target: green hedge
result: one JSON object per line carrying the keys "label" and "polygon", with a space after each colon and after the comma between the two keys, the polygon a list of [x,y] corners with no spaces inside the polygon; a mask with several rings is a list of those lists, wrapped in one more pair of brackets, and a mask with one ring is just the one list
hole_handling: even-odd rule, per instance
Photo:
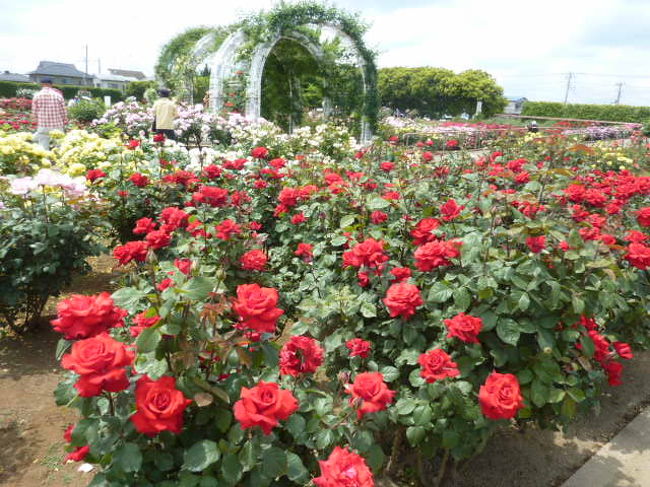
{"label": "green hedge", "polygon": [[574,104],[565,104],[557,102],[525,102],[522,111],[522,115],[531,116],[542,116],[562,118],[570,118],[592,120],[614,121],[627,122],[635,122],[642,123],[650,120],[650,107],[619,105]]}
{"label": "green hedge", "polygon": [[[111,101],[114,102],[124,100],[124,95],[120,90],[99,88],[83,86],[59,85],[55,85],[55,87],[61,90],[65,99],[73,99],[79,90],[85,90],[90,92],[92,96],[102,98],[105,96],[111,96]],[[36,89],[40,89],[40,84],[36,83],[29,83],[5,81],[0,81],[0,97],[4,97],[11,98],[16,96],[17,89],[25,88]]]}

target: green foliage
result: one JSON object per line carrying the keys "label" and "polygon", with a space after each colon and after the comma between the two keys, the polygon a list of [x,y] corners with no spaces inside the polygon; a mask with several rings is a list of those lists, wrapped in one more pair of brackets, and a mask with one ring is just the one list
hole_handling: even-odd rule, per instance
{"label": "green foliage", "polygon": [[383,105],[406,112],[415,110],[419,115],[437,119],[445,115],[458,116],[463,113],[474,114],[478,100],[483,101],[482,113],[487,117],[502,112],[507,102],[503,96],[503,90],[488,73],[480,70],[469,70],[456,74],[449,69],[426,67],[412,68],[395,67],[379,69],[379,95]]}
{"label": "green foliage", "polygon": [[136,97],[137,101],[142,102],[146,101],[144,97],[145,92],[149,89],[153,88],[155,89],[157,85],[156,81],[134,81],[127,84],[126,89],[126,97]]}
{"label": "green foliage", "polygon": [[88,100],[82,99],[68,108],[68,114],[70,119],[78,122],[89,123],[96,119],[100,118],[102,114],[107,110],[103,100],[96,99],[92,100]]}
{"label": "green foliage", "polygon": [[[65,99],[68,100],[74,98],[79,91],[89,91],[93,97],[103,98],[105,96],[111,96],[112,102],[120,101],[124,99],[122,91],[115,89],[108,89],[83,86],[59,85],[54,85],[57,89],[61,90]],[[0,81],[0,97],[15,97],[17,90],[25,88],[39,90],[41,85],[34,83],[26,83],[6,81]]]}
{"label": "green foliage", "polygon": [[650,117],[650,107],[640,106],[614,105],[578,104],[565,104],[557,102],[531,102],[529,101],[524,103],[522,115],[533,116],[541,116],[561,118],[569,118],[589,120],[614,121],[635,123],[646,123]]}

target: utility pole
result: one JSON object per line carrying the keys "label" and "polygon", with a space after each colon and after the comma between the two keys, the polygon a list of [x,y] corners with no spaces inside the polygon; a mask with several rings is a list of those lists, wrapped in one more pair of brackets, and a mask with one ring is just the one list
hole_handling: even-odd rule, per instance
{"label": "utility pole", "polygon": [[621,95],[622,91],[622,86],[625,84],[621,82],[617,83],[614,85],[618,87],[618,89],[617,96],[615,102],[614,100],[614,105],[618,105],[620,102]]}
{"label": "utility pole", "polygon": [[101,61],[98,57],[97,61],[98,65],[98,75],[101,74]]}
{"label": "utility pole", "polygon": [[88,46],[86,43],[85,48],[85,69],[86,79],[88,75]]}
{"label": "utility pole", "polygon": [[567,76],[567,82],[565,94],[564,103],[566,105],[568,100],[569,92],[569,91],[571,87],[571,83],[573,76],[574,76],[572,72],[569,72]]}

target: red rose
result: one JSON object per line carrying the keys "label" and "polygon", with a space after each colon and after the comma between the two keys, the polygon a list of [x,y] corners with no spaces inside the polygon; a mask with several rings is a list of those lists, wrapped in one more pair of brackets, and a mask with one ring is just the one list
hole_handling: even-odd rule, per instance
{"label": "red rose", "polygon": [[158,133],[153,136],[153,141],[156,142],[162,143],[165,142],[166,138],[164,134],[162,133]]}
{"label": "red rose", "polygon": [[602,364],[603,367],[608,377],[608,382],[610,386],[617,386],[622,384],[621,378],[623,366],[620,362],[613,361],[609,361]]}
{"label": "red rose", "polygon": [[447,221],[451,221],[458,217],[465,206],[458,206],[454,199],[450,199],[440,207],[440,212],[443,217],[443,220]]}
{"label": "red rose", "polygon": [[398,200],[401,199],[401,193],[400,193],[396,191],[386,191],[382,196],[383,199],[390,201]]}
{"label": "red rose", "polygon": [[164,230],[156,230],[150,232],[146,235],[145,240],[149,247],[155,250],[168,246],[171,242],[172,237],[170,233],[169,233]]}
{"label": "red rose", "polygon": [[447,337],[450,338],[456,337],[467,343],[480,343],[477,337],[483,327],[483,323],[481,317],[476,317],[463,313],[459,313],[451,319],[445,319],[444,322],[449,331]]}
{"label": "red rose", "polygon": [[141,218],[136,221],[136,225],[133,230],[133,234],[146,234],[156,229],[156,223],[150,218]]}
{"label": "red rose", "polygon": [[90,446],[81,446],[83,447],[78,447],[67,455],[64,460],[65,462],[72,461],[78,462],[84,460],[90,450]]}
{"label": "red rose", "polygon": [[545,236],[539,236],[537,237],[528,237],[526,240],[526,244],[532,253],[540,253],[545,247]]}
{"label": "red rose", "polygon": [[124,344],[115,340],[106,333],[103,333],[74,343],[70,353],[63,356],[61,364],[63,368],[71,370],[81,376],[74,385],[81,397],[91,397],[99,395],[104,391],[113,392],[119,392],[129,387],[129,381],[126,374],[126,367],[132,364],[134,356],[133,352],[129,351]]}
{"label": "red rose", "polygon": [[191,270],[193,266],[193,262],[191,259],[187,258],[179,259],[178,258],[174,260],[174,266],[182,273],[187,276],[189,276],[191,272]]}
{"label": "red rose", "polygon": [[407,267],[396,267],[389,272],[395,277],[394,282],[401,282],[409,279],[412,275],[411,269]]}
{"label": "red rose", "polygon": [[390,258],[383,252],[384,242],[370,238],[356,245],[349,251],[343,253],[343,267],[366,267],[377,268],[382,266]]}
{"label": "red rose", "polygon": [[304,336],[292,336],[288,342],[283,346],[280,352],[280,361],[279,359],[280,373],[283,375],[290,375],[296,377],[306,373],[313,373],[323,362],[323,356],[324,352],[315,339]]}
{"label": "red rose", "polygon": [[640,243],[630,243],[627,249],[627,253],[624,258],[629,261],[631,265],[640,269],[641,270],[645,270],[650,268],[650,247],[644,245]]}
{"label": "red rose", "polygon": [[383,171],[388,172],[389,172],[394,169],[395,166],[394,163],[390,162],[383,162],[380,165],[380,167]]}
{"label": "red rose", "polygon": [[372,223],[375,224],[379,224],[383,223],[388,220],[388,216],[386,213],[379,211],[373,211],[370,217]]}
{"label": "red rose", "polygon": [[348,348],[350,357],[358,356],[362,358],[367,358],[371,350],[371,343],[365,340],[358,338],[348,340],[345,344],[346,348]]}
{"label": "red rose", "polygon": [[241,399],[235,403],[233,409],[235,418],[239,421],[242,429],[246,429],[260,426],[265,435],[269,435],[274,427],[278,426],[280,420],[287,420],[298,408],[298,402],[291,392],[280,388],[277,383],[260,381],[257,385],[251,388],[242,387],[240,395]]}
{"label": "red rose", "polygon": [[650,207],[645,207],[643,208],[642,208],[636,212],[637,217],[637,221],[641,226],[646,227],[650,227]]}
{"label": "red rose", "polygon": [[423,159],[428,162],[432,160],[433,160],[433,155],[431,152],[427,151],[422,154]]}
{"label": "red rose", "polygon": [[137,262],[144,262],[146,259],[148,251],[148,244],[144,241],[130,241],[123,245],[115,247],[113,251],[113,256],[118,260],[120,265],[125,265],[134,260]]}
{"label": "red rose", "polygon": [[438,267],[451,265],[453,263],[448,259],[460,257],[460,248],[462,242],[453,240],[451,241],[444,241],[440,240],[426,243],[418,248],[414,253],[416,267],[421,271],[430,271]]}
{"label": "red rose", "polygon": [[126,146],[127,147],[132,150],[135,149],[141,145],[141,144],[140,140],[135,139],[131,139]]}
{"label": "red rose", "polygon": [[112,298],[109,293],[103,292],[94,296],[87,296],[74,294],[70,298],[60,301],[57,306],[58,317],[51,322],[54,330],[64,334],[65,338],[69,340],[88,338],[104,332],[111,328],[123,326],[123,318],[127,315],[126,311],[115,306]]}
{"label": "red rose", "polygon": [[263,147],[257,147],[253,149],[252,148],[251,155],[253,158],[264,159],[269,155],[269,151],[267,148]]}
{"label": "red rose", "polygon": [[291,221],[292,224],[297,225],[305,222],[307,219],[302,212],[301,212],[292,216]]}
{"label": "red rose", "polygon": [[518,410],[524,407],[523,398],[520,392],[520,388],[518,380],[516,376],[512,374],[504,374],[493,372],[487,378],[485,384],[480,387],[478,398],[482,412],[487,417],[491,419],[509,419],[517,415]]}
{"label": "red rose", "polygon": [[131,181],[135,186],[140,187],[144,187],[148,185],[149,183],[149,179],[145,176],[139,173],[134,173],[134,174],[130,176],[129,181]]}
{"label": "red rose", "polygon": [[360,404],[357,411],[358,418],[361,419],[365,414],[380,411],[386,409],[388,404],[392,402],[396,392],[389,389],[385,383],[383,375],[378,372],[365,372],[357,375],[353,384],[346,384],[346,393],[353,395],[349,402],[354,405]]}
{"label": "red rose", "polygon": [[631,230],[625,235],[625,240],[634,243],[643,243],[644,241],[648,239],[648,235],[644,234],[644,233],[637,230]]}
{"label": "red rose", "polygon": [[157,315],[150,317],[146,317],[146,312],[138,313],[133,319],[134,326],[129,327],[129,332],[132,337],[138,337],[141,332],[146,328],[148,328],[156,324],[160,321],[161,317]]}
{"label": "red rose", "polygon": [[421,367],[420,376],[430,383],[450,377],[456,377],[460,375],[457,365],[446,352],[440,349],[434,349],[419,356],[418,362]]}
{"label": "red rose", "polygon": [[633,358],[633,353],[630,345],[624,342],[617,342],[612,343],[615,349],[617,354],[622,358],[628,360]]}
{"label": "red rose", "polygon": [[94,170],[89,170],[86,175],[86,179],[92,183],[96,181],[98,179],[106,177],[106,173],[100,169],[92,169]]}
{"label": "red rose", "polygon": [[188,226],[189,220],[189,214],[182,210],[178,208],[174,207],[167,207],[162,210],[160,216],[161,220],[165,223],[170,231],[175,230],[179,228],[184,228]]}
{"label": "red rose", "polygon": [[216,226],[217,234],[216,233],[217,238],[227,241],[230,240],[231,236],[241,233],[241,229],[239,225],[232,220],[227,219]]}
{"label": "red rose", "polygon": [[212,207],[224,207],[228,202],[228,190],[212,186],[204,186],[206,185],[200,187],[199,191],[193,193],[192,200],[198,203],[204,203]]}
{"label": "red rose", "polygon": [[203,174],[206,178],[211,179],[215,179],[222,175],[222,169],[218,166],[214,164],[212,164],[203,168]]}
{"label": "red rose", "polygon": [[420,291],[417,286],[404,282],[400,282],[391,285],[387,291],[386,296],[383,300],[389,311],[391,317],[395,317],[400,316],[406,319],[410,318],[415,312],[417,307],[424,304]]}
{"label": "red rose", "polygon": [[294,251],[294,255],[301,257],[307,262],[310,262],[313,258],[313,245],[306,243],[299,243],[296,251]]}
{"label": "red rose", "polygon": [[245,270],[258,271],[264,271],[268,260],[266,253],[262,250],[258,249],[254,249],[245,253],[240,259],[241,268]]}
{"label": "red rose", "polygon": [[313,483],[318,487],[374,487],[375,484],[372,473],[365,461],[361,456],[348,450],[349,449],[336,446],[326,461],[320,460],[319,464],[321,475],[313,479]]}
{"label": "red rose", "polygon": [[130,418],[137,431],[152,437],[163,431],[170,431],[177,434],[182,432],[184,411],[192,401],[186,398],[183,393],[176,388],[176,378],[168,376],[164,376],[154,382],[147,376],[143,376],[138,380],[135,391],[136,411]]}
{"label": "red rose", "polygon": [[167,278],[162,281],[156,286],[159,291],[161,292],[174,285],[175,283],[172,278]]}
{"label": "red rose", "polygon": [[250,328],[256,331],[266,333],[271,333],[275,332],[277,319],[285,312],[283,310],[276,307],[279,299],[279,295],[277,290],[273,288],[267,288],[261,287],[257,284],[245,284],[237,287],[237,299],[233,305],[233,309],[239,316],[241,321],[240,326],[246,328]]}
{"label": "red rose", "polygon": [[431,233],[440,226],[440,221],[434,218],[423,218],[410,233],[413,238],[413,245],[419,246],[424,244],[439,239],[435,234]]}

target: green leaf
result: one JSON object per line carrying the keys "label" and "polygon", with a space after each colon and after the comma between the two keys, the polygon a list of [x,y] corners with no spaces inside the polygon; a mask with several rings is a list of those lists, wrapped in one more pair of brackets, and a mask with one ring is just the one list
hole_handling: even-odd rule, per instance
{"label": "green leaf", "polygon": [[236,454],[230,453],[224,454],[221,464],[221,474],[223,478],[226,482],[231,485],[235,485],[241,478],[243,474],[242,467],[238,458]]}
{"label": "green leaf", "polygon": [[465,311],[469,307],[471,300],[470,295],[466,288],[462,287],[453,291],[453,295],[454,303],[456,307],[459,311]]}
{"label": "green leaf", "polygon": [[460,438],[458,432],[450,429],[443,430],[442,440],[442,444],[443,448],[451,449],[456,447],[458,445]]}
{"label": "green leaf", "polygon": [[163,452],[157,451],[153,458],[155,466],[162,472],[166,472],[172,470],[174,467],[174,458],[172,454],[167,452]]}
{"label": "green leaf", "polygon": [[184,291],[186,297],[192,300],[201,301],[205,300],[210,292],[214,290],[215,286],[215,282],[214,279],[203,277],[194,277],[187,282],[180,290]]}
{"label": "green leaf", "polygon": [[300,437],[305,431],[306,423],[305,419],[299,414],[292,414],[286,422],[285,427],[292,435],[296,438]]}
{"label": "green leaf", "polygon": [[347,244],[347,237],[341,235],[335,237],[331,240],[331,244],[336,247],[338,247],[344,245],[346,242]]}
{"label": "green leaf", "polygon": [[416,403],[413,399],[407,398],[399,399],[395,405],[396,412],[400,415],[407,415],[411,414],[416,407]]}
{"label": "green leaf", "polygon": [[430,424],[432,419],[433,413],[431,407],[427,404],[417,406],[413,412],[413,420],[416,426],[425,426]]}
{"label": "green leaf", "polygon": [[429,291],[427,301],[437,303],[441,303],[445,302],[452,297],[453,293],[452,289],[446,285],[440,282],[435,282]]}
{"label": "green leaf", "polygon": [[356,216],[351,214],[349,215],[345,215],[345,216],[341,218],[339,226],[341,228],[345,228],[350,226],[354,223]]}
{"label": "green leaf", "polygon": [[118,290],[112,294],[112,298],[116,305],[122,308],[128,309],[132,309],[136,307],[141,299],[145,297],[146,293],[137,289],[130,287],[126,287]]}
{"label": "green leaf", "polygon": [[57,344],[55,357],[57,361],[60,361],[65,353],[69,350],[74,342],[63,339],[60,339]]}
{"label": "green leaf", "polygon": [[377,316],[377,309],[375,305],[375,304],[366,301],[362,303],[360,307],[360,311],[363,317],[368,318],[373,318]]}
{"label": "green leaf", "polygon": [[573,294],[572,297],[572,304],[574,313],[578,314],[582,314],[584,312],[585,306],[584,300],[577,295],[578,294]]}
{"label": "green leaf", "polygon": [[531,400],[536,406],[541,407],[548,402],[549,392],[549,388],[542,383],[541,381],[537,380],[533,380],[531,387]]}
{"label": "green leaf", "polygon": [[124,472],[136,472],[140,470],[142,463],[142,454],[139,446],[134,443],[127,443],[114,453],[114,463],[118,465]]}
{"label": "green leaf", "polygon": [[316,446],[318,450],[323,450],[329,447],[334,441],[334,433],[329,429],[323,429],[317,433],[316,438]]}
{"label": "green leaf", "polygon": [[572,387],[574,388],[570,388],[566,391],[569,396],[577,403],[584,401],[586,397],[584,391],[576,387]]}
{"label": "green leaf", "polygon": [[218,461],[220,457],[220,453],[217,445],[214,441],[208,440],[201,440],[193,445],[190,449],[185,451],[184,458],[183,469],[195,472],[198,472],[206,469],[211,465]]}
{"label": "green leaf", "polygon": [[232,413],[226,409],[220,409],[216,411],[214,421],[217,428],[221,433],[226,433],[229,429],[231,425],[233,417]]}
{"label": "green leaf", "polygon": [[518,306],[521,311],[526,311],[528,308],[530,304],[530,299],[527,293],[522,293],[522,294],[518,302]]}
{"label": "green leaf", "polygon": [[385,208],[390,206],[390,202],[381,197],[377,195],[371,195],[367,201],[367,207],[372,210],[377,210]]}
{"label": "green leaf", "polygon": [[299,484],[304,484],[309,477],[309,473],[299,456],[292,452],[287,452],[287,476],[291,481],[301,483]]}
{"label": "green leaf", "polygon": [[379,471],[383,464],[385,459],[385,455],[380,445],[374,444],[369,450],[366,454],[366,458],[370,467],[375,471]]}
{"label": "green leaf", "polygon": [[407,427],[406,436],[411,446],[415,446],[421,442],[424,439],[426,431],[424,427],[418,426]]}
{"label": "green leaf", "polygon": [[253,469],[257,464],[257,459],[255,446],[252,441],[247,441],[242,448],[239,453],[239,461],[245,473]]}
{"label": "green leaf", "polygon": [[155,351],[160,341],[161,341],[162,335],[158,329],[154,327],[149,327],[151,328],[146,328],[141,332],[136,341],[136,346],[139,353],[147,353]]}
{"label": "green leaf", "polygon": [[263,453],[262,464],[262,473],[267,477],[274,479],[278,478],[286,473],[288,464],[287,455],[284,451],[276,447],[267,448]]}
{"label": "green leaf", "polygon": [[391,382],[397,379],[400,375],[399,371],[396,367],[390,366],[385,366],[380,369],[380,371],[383,375],[386,382]]}
{"label": "green leaf", "polygon": [[498,337],[504,342],[513,346],[517,344],[519,340],[520,336],[520,332],[519,325],[514,320],[508,319],[504,319],[498,321],[496,328]]}

